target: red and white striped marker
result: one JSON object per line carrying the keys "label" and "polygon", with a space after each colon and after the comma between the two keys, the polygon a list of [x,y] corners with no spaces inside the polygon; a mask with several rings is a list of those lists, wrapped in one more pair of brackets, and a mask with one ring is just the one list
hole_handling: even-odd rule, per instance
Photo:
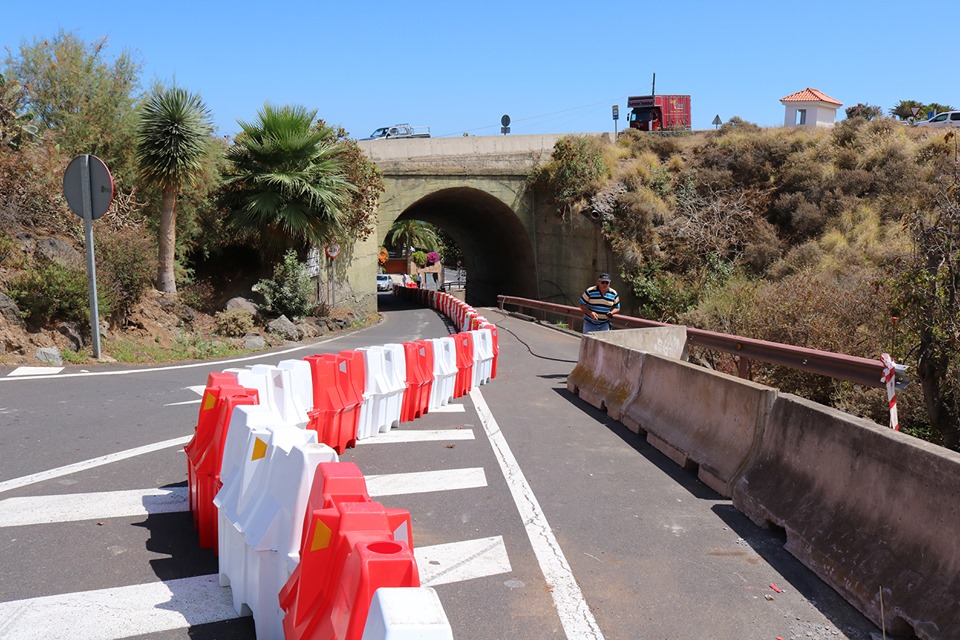
{"label": "red and white striped marker", "polygon": [[885,383],[887,391],[890,413],[890,427],[898,432],[899,424],[896,405],[897,401],[896,396],[896,364],[890,355],[886,353],[882,353],[880,358],[884,368],[880,381]]}

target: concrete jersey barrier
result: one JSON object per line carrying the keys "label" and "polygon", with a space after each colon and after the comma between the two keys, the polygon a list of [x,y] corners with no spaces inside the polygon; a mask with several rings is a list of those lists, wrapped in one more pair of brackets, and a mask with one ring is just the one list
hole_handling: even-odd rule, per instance
{"label": "concrete jersey barrier", "polygon": [[772,407],[757,460],[737,483],[733,497],[734,505],[760,526],[776,525],[786,530],[786,548],[880,627],[880,589],[883,593],[884,624],[888,634],[930,640],[960,637],[960,535],[960,500],[960,455],[879,425],[793,395],[781,394]]}

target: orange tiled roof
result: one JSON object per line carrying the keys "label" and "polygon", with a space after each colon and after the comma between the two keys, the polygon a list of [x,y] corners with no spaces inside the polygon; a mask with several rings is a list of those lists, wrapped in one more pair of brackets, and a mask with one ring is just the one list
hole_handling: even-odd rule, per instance
{"label": "orange tiled roof", "polygon": [[782,98],[780,102],[824,102],[842,107],[842,103],[818,90],[813,88],[807,88]]}

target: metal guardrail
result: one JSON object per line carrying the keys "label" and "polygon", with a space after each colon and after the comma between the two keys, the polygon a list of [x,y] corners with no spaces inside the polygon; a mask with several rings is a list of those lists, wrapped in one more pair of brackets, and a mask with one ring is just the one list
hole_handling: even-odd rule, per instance
{"label": "metal guardrail", "polygon": [[[688,344],[740,356],[738,369],[741,377],[747,377],[748,364],[751,359],[873,387],[884,387],[881,377],[884,367],[880,361],[870,359],[714,332],[695,328],[687,327]],[[498,301],[501,310],[507,305],[536,310],[578,319],[583,318],[580,308],[517,297],[500,295]],[[668,326],[667,324],[619,314],[612,319],[612,325],[616,328],[642,328]]]}

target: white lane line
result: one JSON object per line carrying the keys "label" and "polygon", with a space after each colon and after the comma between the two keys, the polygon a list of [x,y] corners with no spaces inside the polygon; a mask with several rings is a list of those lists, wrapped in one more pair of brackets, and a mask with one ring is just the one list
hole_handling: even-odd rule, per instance
{"label": "white lane line", "polygon": [[202,396],[206,389],[206,385],[195,385],[193,386],[189,386],[184,389],[192,391],[198,395]]}
{"label": "white lane line", "polygon": [[63,367],[44,367],[22,366],[16,368],[8,374],[8,377],[25,376],[50,375],[57,374],[65,368]]}
{"label": "white lane line", "polygon": [[184,445],[191,440],[193,436],[185,436],[115,453],[22,477],[0,482],[0,493],[8,491],[39,482],[67,475],[129,458],[134,457],[166,448]]}
{"label": "white lane line", "polygon": [[237,614],[233,608],[230,589],[220,587],[218,574],[189,578],[0,603],[0,636],[6,640],[44,640],[49,638],[68,637],[74,640],[108,640],[156,633],[237,618]]}
{"label": "white lane line", "polygon": [[603,635],[578,585],[570,567],[529,484],[526,480],[495,419],[479,390],[475,388],[469,392],[478,416],[491,443],[496,457],[521,516],[529,539],[548,585],[567,639],[602,639]]}
{"label": "white lane line", "polygon": [[410,494],[483,487],[487,485],[484,471],[482,467],[436,471],[404,473],[384,475],[366,475],[366,482],[369,495],[373,497]]}
{"label": "white lane line", "polygon": [[164,404],[165,407],[172,406],[176,406],[194,404],[200,404],[202,401],[202,399],[193,400],[180,402],[170,403]]}
{"label": "white lane line", "polygon": [[[189,511],[188,487],[174,487],[167,489],[148,489],[107,492],[77,493],[0,499],[0,528],[7,527],[123,517],[144,516],[153,514]],[[484,487],[487,483],[482,467],[449,470],[365,476],[370,497],[399,495]]]}
{"label": "white lane line", "polygon": [[413,431],[400,429],[395,429],[385,433],[380,433],[370,438],[366,438],[357,441],[357,445],[366,444],[387,444],[454,440],[452,441],[475,440],[473,429],[458,429]]}
{"label": "white lane line", "polygon": [[501,536],[416,548],[414,550],[422,586],[434,586],[510,572],[512,568]]}
{"label": "white lane line", "polygon": [[461,404],[448,404],[435,408],[429,409],[428,413],[460,413],[465,412],[465,407]]}
{"label": "white lane line", "polygon": [[102,519],[118,517],[146,516],[151,514],[181,512],[189,509],[188,487],[175,487],[167,489],[154,489],[25,497],[0,500],[0,528],[6,527]]}

